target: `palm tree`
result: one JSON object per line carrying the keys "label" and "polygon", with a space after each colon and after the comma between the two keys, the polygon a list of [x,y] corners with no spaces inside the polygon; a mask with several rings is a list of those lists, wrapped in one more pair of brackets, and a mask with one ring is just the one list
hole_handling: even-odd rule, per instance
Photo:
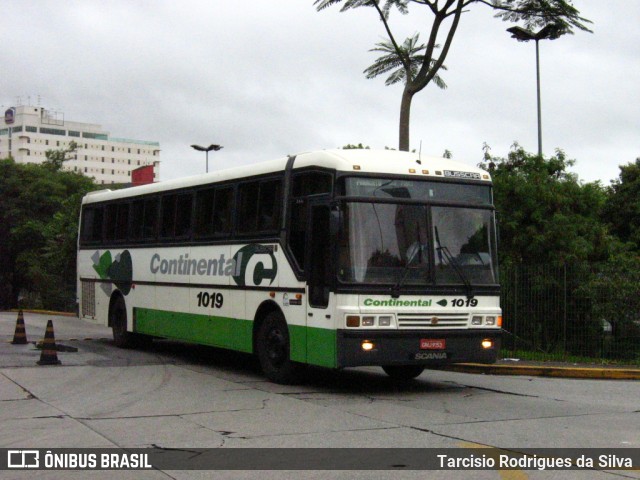
{"label": "palm tree", "polygon": [[[368,79],[391,72],[384,83],[388,86],[401,82],[405,83],[401,103],[399,128],[400,150],[409,150],[410,113],[412,97],[416,92],[414,87],[416,78],[425,61],[425,52],[428,47],[424,44],[419,44],[419,32],[412,37],[408,37],[402,44],[395,44],[390,41],[381,42],[376,44],[376,48],[369,50],[384,53],[370,66],[363,71]],[[447,86],[440,75],[435,74],[431,80],[440,88],[445,90]],[[435,61],[432,57],[431,62],[431,68],[434,68]],[[440,69],[447,70],[446,66],[441,65]],[[434,46],[439,49],[439,44]]]}
{"label": "palm tree", "polygon": [[[386,80],[385,85],[389,86],[397,83],[401,81],[407,83],[407,76],[410,82],[414,80],[425,59],[424,53],[420,54],[426,50],[426,45],[422,44],[418,45],[419,37],[419,32],[412,37],[407,38],[397,51],[390,41],[381,42],[376,44],[376,48],[371,49],[372,52],[380,52],[385,53],[363,72],[369,80],[394,70]],[[447,85],[437,73],[432,80],[440,89],[446,89]],[[446,66],[442,65],[440,69],[447,70]],[[432,65],[435,62],[432,58]],[[435,48],[439,48],[438,44]]]}
{"label": "palm tree", "polygon": [[[393,71],[386,81],[387,85],[403,81],[405,85],[402,96],[400,112],[399,137],[399,150],[409,151],[409,125],[411,101],[414,95],[422,90],[432,81],[442,88],[444,84],[437,74],[447,56],[463,13],[476,3],[488,6],[497,12],[495,16],[509,22],[523,22],[526,28],[538,27],[543,28],[550,24],[558,24],[562,26],[562,33],[572,33],[573,28],[591,32],[584,23],[591,23],[588,19],[581,17],[578,10],[573,7],[570,0],[421,0],[313,0],[318,11],[339,4],[341,12],[361,7],[375,9],[390,42],[377,44],[376,50],[385,54],[364,72],[370,79],[382,73]],[[395,8],[402,14],[407,14],[411,5],[430,11],[433,17],[430,29],[425,30],[428,34],[428,41],[426,45],[418,45],[418,35],[407,39],[401,44],[394,38],[389,21],[390,11]],[[439,37],[443,40],[439,54],[435,55]]]}

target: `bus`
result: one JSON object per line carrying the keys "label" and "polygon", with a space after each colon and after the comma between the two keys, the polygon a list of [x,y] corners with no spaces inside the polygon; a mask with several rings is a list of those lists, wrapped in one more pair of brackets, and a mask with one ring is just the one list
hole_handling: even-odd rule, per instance
{"label": "bus", "polygon": [[291,383],[300,380],[307,365],[338,369],[361,366],[380,366],[392,378],[406,380],[419,376],[425,368],[463,362],[492,363],[497,360],[501,330],[495,216],[490,175],[486,171],[447,159],[406,152],[344,149],[315,151],[196,176],[123,189],[92,192],[83,198],[80,218],[78,256],[78,297],[80,318],[111,327],[116,346],[130,347],[162,338],[256,354],[265,376],[272,382]]}

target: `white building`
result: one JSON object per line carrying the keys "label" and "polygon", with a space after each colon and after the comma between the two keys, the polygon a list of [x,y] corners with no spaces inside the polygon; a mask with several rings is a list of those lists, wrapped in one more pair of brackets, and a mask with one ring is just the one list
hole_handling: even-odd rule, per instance
{"label": "white building", "polygon": [[0,158],[12,157],[17,163],[43,163],[46,159],[46,150],[67,149],[72,141],[77,144],[77,149],[72,158],[64,163],[64,169],[78,171],[89,177],[93,177],[97,184],[131,183],[131,171],[142,166],[153,165],[155,181],[159,180],[160,147],[159,142],[110,137],[109,132],[103,130],[101,125],[66,121],[62,113],[49,111],[41,106],[21,105],[5,110],[4,121],[0,121]]}

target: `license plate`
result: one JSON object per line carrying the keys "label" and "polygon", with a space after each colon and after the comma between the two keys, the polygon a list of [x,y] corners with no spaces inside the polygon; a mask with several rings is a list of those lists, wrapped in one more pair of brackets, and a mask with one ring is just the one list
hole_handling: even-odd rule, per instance
{"label": "license plate", "polygon": [[445,339],[420,339],[420,350],[444,350],[446,347],[446,343]]}

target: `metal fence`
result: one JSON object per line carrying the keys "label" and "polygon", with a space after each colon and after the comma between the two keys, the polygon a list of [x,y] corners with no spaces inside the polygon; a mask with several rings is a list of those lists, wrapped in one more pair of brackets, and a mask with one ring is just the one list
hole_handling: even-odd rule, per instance
{"label": "metal fence", "polygon": [[503,357],[548,361],[613,362],[640,364],[640,272],[624,270],[612,265],[579,264],[556,267],[544,265],[515,265],[503,266],[501,273],[502,292],[503,326],[506,332],[503,338]]}

